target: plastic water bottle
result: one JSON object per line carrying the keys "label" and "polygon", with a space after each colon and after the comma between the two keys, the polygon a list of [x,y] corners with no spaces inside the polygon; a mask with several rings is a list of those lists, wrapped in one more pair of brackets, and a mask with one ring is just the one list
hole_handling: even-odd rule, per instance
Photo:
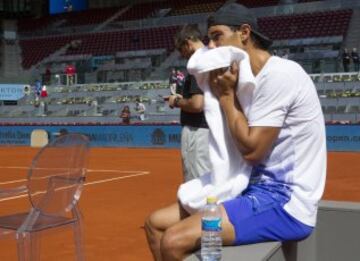
{"label": "plastic water bottle", "polygon": [[216,197],[207,197],[207,203],[203,210],[202,215],[202,226],[201,249],[201,255],[202,261],[220,261],[221,259],[222,246],[221,229],[222,231],[221,224],[221,211],[217,201]]}

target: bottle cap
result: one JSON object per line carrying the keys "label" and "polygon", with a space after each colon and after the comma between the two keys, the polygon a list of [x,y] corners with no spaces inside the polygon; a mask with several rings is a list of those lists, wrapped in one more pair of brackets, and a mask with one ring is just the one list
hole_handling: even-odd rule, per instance
{"label": "bottle cap", "polygon": [[207,202],[208,204],[212,204],[217,202],[217,198],[214,196],[208,196],[207,198]]}

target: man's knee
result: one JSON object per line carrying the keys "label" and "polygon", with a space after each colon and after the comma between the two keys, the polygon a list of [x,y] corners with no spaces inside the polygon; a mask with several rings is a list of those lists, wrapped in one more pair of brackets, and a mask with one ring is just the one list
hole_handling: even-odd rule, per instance
{"label": "man's knee", "polygon": [[152,229],[152,226],[150,216],[148,216],[145,220],[144,224],[144,228],[146,232],[147,232]]}
{"label": "man's knee", "polygon": [[156,218],[153,213],[149,215],[145,220],[144,227],[146,232],[149,233],[153,233],[156,229],[157,231],[156,222]]}
{"label": "man's knee", "polygon": [[145,225],[144,223],[145,230],[151,232],[155,231],[159,231],[164,230],[162,222],[162,218],[158,211],[156,211],[152,213],[145,219]]}

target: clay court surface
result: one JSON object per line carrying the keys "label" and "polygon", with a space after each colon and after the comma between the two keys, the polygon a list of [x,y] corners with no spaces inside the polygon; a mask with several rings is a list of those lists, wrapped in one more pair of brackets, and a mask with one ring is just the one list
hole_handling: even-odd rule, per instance
{"label": "clay court surface", "polygon": [[[181,181],[181,169],[180,152],[176,149],[133,149],[111,148],[92,148],[90,152],[89,169],[85,188],[80,201],[80,207],[84,216],[85,247],[87,260],[94,261],[118,261],[137,261],[152,260],[142,228],[144,219],[151,211],[175,201],[177,188]],[[360,202],[360,153],[329,153],[327,183],[324,199],[332,200],[355,201]],[[25,147],[0,147],[0,187],[21,185],[24,181],[27,169],[37,149]],[[41,243],[41,260],[59,260],[63,261],[74,260],[74,247],[71,230],[57,230],[43,235]],[[0,215],[28,208],[27,197],[4,200],[0,200]],[[16,241],[11,239],[0,239],[0,261],[7,261],[16,260]]]}

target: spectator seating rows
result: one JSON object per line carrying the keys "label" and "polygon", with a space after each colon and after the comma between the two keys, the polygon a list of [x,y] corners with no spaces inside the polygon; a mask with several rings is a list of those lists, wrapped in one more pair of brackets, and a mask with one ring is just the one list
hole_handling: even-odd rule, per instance
{"label": "spectator seating rows", "polygon": [[77,49],[68,50],[66,54],[70,55],[79,54],[86,54],[101,55],[114,54],[121,51],[141,50],[148,49],[158,49],[163,48],[169,51],[174,50],[173,36],[179,27],[173,26],[171,27],[162,27],[146,29],[134,30],[115,32],[107,32],[92,34],[88,34],[80,36],[81,44]]}
{"label": "spectator seating rows", "polygon": [[360,74],[355,72],[351,73],[341,73],[321,74],[314,74],[310,75],[312,79],[315,83],[338,83],[355,82],[359,82],[360,80]]}
{"label": "spectator seating rows", "polygon": [[106,32],[87,34],[83,34],[67,36],[60,36],[32,39],[20,40],[20,46],[22,50],[22,64],[25,69],[29,68],[54,52],[67,44],[69,44],[74,40],[78,40],[78,44],[76,48],[68,48],[66,55],[76,55],[87,54],[98,55],[115,54],[116,52],[147,49],[158,49],[163,48],[171,51],[174,49],[173,36],[178,28],[179,27],[173,26],[171,27],[162,27],[147,29],[126,31],[114,32]]}
{"label": "spectator seating rows", "polygon": [[[68,117],[89,116],[118,117],[121,108],[128,104],[133,111],[135,107],[135,101],[139,98],[146,104],[148,115],[148,121],[171,119],[171,121],[178,119],[178,111],[169,109],[162,97],[169,94],[169,87],[167,81],[157,81],[153,82],[136,82],[105,84],[89,84],[66,87],[67,86],[48,87],[49,95],[47,102],[45,113],[41,105],[42,100],[36,100],[34,94],[31,94],[20,101],[18,106],[2,106],[0,113],[2,117],[49,117]],[[355,123],[360,121],[360,83],[354,79],[354,81],[346,82],[316,82],[316,84],[325,117],[328,122]],[[321,78],[329,80],[329,75],[325,75]],[[311,75],[313,79],[319,80],[316,75]]]}
{"label": "spectator seating rows", "polygon": [[333,124],[338,123],[344,124],[349,123],[355,123],[360,122],[360,74],[356,73],[335,73],[333,74],[315,74],[311,76],[315,83],[326,121]]}
{"label": "spectator seating rows", "polygon": [[162,2],[156,3],[144,3],[136,4],[131,7],[125,12],[115,20],[115,22],[133,20],[144,19],[149,17],[154,14],[157,9],[167,6],[165,4],[166,0],[163,4]]}
{"label": "spectator seating rows", "polygon": [[55,16],[49,16],[44,16],[39,18],[35,18],[29,17],[18,20],[18,25],[17,23],[18,31],[19,33],[28,32],[33,32],[39,30],[44,30],[46,27],[55,22],[58,21],[59,17]]}
{"label": "spectator seating rows", "polygon": [[68,13],[66,17],[66,22],[62,25],[63,27],[72,26],[88,25],[99,24],[103,22],[108,19],[121,9],[121,7],[117,8],[112,7],[110,8],[94,9],[90,9],[85,11]]}
{"label": "spectator seating rows", "polygon": [[[188,14],[208,12],[212,12],[215,10],[225,2],[224,0],[202,0],[196,1],[196,3],[192,0],[184,0],[180,1],[176,0],[169,1],[163,1],[148,3],[142,3],[136,4],[115,20],[115,22],[131,20],[143,19],[151,17],[156,15],[157,11],[164,9],[171,9],[171,12],[167,15],[183,15]],[[190,6],[192,8],[186,8]]]}
{"label": "spectator seating rows", "polygon": [[261,7],[270,6],[274,6],[278,4],[279,2],[279,0],[266,0],[268,1],[260,0],[237,0],[237,3],[247,6],[249,8]]}
{"label": "spectator seating rows", "polygon": [[[167,110],[162,97],[170,93],[168,83],[156,81],[154,82],[144,82],[140,83],[136,82],[107,84],[91,84],[71,86],[49,86],[49,97],[45,99],[35,97],[34,93],[31,93],[18,102],[18,106],[3,106],[0,111],[2,117],[33,117],[42,116],[56,117],[97,116],[115,116],[119,115],[120,107],[127,105],[134,108],[136,100],[140,98],[146,105],[151,113],[163,113]],[[46,105],[44,110],[44,102]]]}
{"label": "spectator seating rows", "polygon": [[30,39],[20,40],[19,42],[22,52],[22,64],[23,68],[28,69],[33,65],[39,62],[49,55],[70,42],[76,38],[73,36],[57,36],[53,37],[48,37],[44,38]]}
{"label": "spectator seating rows", "polygon": [[60,26],[64,27],[71,26],[76,26],[97,24],[101,23],[108,19],[123,7],[119,7],[115,8],[111,7],[112,8],[104,8],[88,9],[88,10],[72,12],[53,15],[49,15],[38,18],[31,18],[31,17],[20,19],[18,22],[18,30],[20,33],[27,32],[32,32],[40,30],[44,30],[48,27],[57,23],[60,23]]}
{"label": "spectator seating rows", "polygon": [[[112,32],[105,32],[89,34],[83,34],[68,36],[62,36],[32,39],[19,41],[22,49],[23,62],[22,63],[25,69],[29,68],[66,44],[76,39],[81,43],[76,48],[69,48],[66,54],[69,55],[90,54],[95,55],[102,55],[113,54],[120,51],[124,51],[150,49],[164,48],[171,52],[174,48],[173,37],[178,27],[176,26]],[[271,38],[275,40],[313,37],[336,36],[345,35],[352,15],[352,10],[338,10],[334,11],[319,12],[302,14],[259,18],[259,26],[261,30]]]}
{"label": "spectator seating rows", "polygon": [[352,14],[352,9],[347,10],[342,10],[319,12],[291,15],[286,15],[271,17],[265,17],[259,18],[259,26],[261,30],[273,40],[317,37],[345,35],[347,31]]}
{"label": "spectator seating rows", "polygon": [[223,5],[223,2],[208,2],[204,3],[194,3],[189,5],[185,5],[181,7],[175,8],[169,13],[169,16],[188,15],[190,14],[203,13],[210,13],[214,12],[218,9]]}
{"label": "spectator seating rows", "polygon": [[324,0],[298,0],[298,3],[304,3],[311,2],[322,1]]}
{"label": "spectator seating rows", "polygon": [[[99,24],[108,19],[117,12],[126,6],[121,6],[119,7],[111,7],[91,9],[81,11],[61,13],[62,14],[49,15],[38,18],[27,17],[23,18],[18,21],[18,30],[20,33],[27,32],[31,32],[43,30],[52,25],[59,23],[59,27],[64,27]],[[121,21],[143,19],[156,15],[156,11],[163,9],[172,9],[169,15],[181,15],[208,12],[213,12],[226,2],[223,0],[198,0],[195,4],[193,0],[183,0],[181,1],[175,0],[163,1],[148,3],[140,3],[132,6],[114,21]],[[269,0],[265,1],[261,0],[238,0],[237,2],[245,5],[249,7],[256,7],[277,5],[280,0]]]}

